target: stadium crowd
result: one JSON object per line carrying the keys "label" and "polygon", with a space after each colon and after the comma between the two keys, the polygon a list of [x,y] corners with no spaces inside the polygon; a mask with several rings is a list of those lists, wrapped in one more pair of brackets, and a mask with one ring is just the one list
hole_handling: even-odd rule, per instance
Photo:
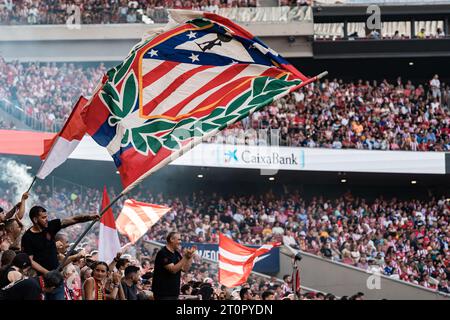
{"label": "stadium crowd", "polygon": [[[0,300],[150,300],[154,298],[151,291],[157,248],[152,250],[147,241],[140,241],[132,247],[131,254],[127,253],[126,244],[110,264],[98,260],[97,241],[97,232],[91,233],[79,247],[69,254],[66,263],[64,257],[70,245],[69,240],[73,240],[81,231],[81,227],[78,223],[97,219],[98,215],[68,215],[68,208],[60,208],[63,212],[52,211],[45,212],[42,207],[34,207],[30,209],[30,218],[33,222],[32,228],[27,228],[23,222],[28,194],[24,194],[20,202],[15,205],[6,213],[0,209],[0,251],[1,255],[0,272]],[[217,265],[203,261],[197,256],[194,260],[190,271],[183,274],[180,289],[180,299],[199,300],[292,300],[291,278],[288,274],[280,281],[274,278],[263,278],[251,275],[246,283],[233,290],[228,289],[218,283],[217,274]],[[37,244],[42,241],[34,230],[44,222],[48,223],[44,230],[51,237],[44,241],[55,243],[55,263],[63,266],[61,271],[46,269],[41,266],[51,262],[49,251]],[[318,292],[299,292],[299,300],[336,300],[335,295]],[[55,203],[67,203],[76,202],[80,203],[76,193],[68,194],[61,190],[57,194]],[[365,294],[358,293],[350,297],[342,296],[340,300],[362,300]],[[0,204],[10,206],[6,199],[10,192],[3,189],[0,198]],[[38,200],[47,202],[48,188],[38,190],[43,191]],[[67,228],[67,232],[58,232]]]}
{"label": "stadium crowd", "polygon": [[[0,24],[13,25],[36,24],[66,24],[70,17],[75,17],[79,9],[80,24],[86,24],[135,23],[140,23],[147,21],[157,23],[164,23],[168,21],[167,9],[179,9],[198,10],[216,13],[221,8],[257,7],[257,0],[58,0],[2,0],[0,3]],[[279,2],[279,6],[298,6],[311,5],[312,1],[308,0],[283,0]]]}
{"label": "stadium crowd", "polygon": [[[140,187],[131,196],[142,201],[170,206],[172,210],[168,213],[134,246],[129,247],[117,257],[117,264],[106,268],[112,270],[106,283],[107,292],[113,292],[113,288],[121,281],[130,286],[135,284],[143,299],[152,298],[149,289],[155,253],[148,245],[148,240],[163,241],[169,231],[179,231],[183,242],[214,243],[218,241],[218,231],[223,232],[241,243],[259,245],[273,241],[279,241],[294,248],[376,273],[423,286],[444,293],[450,293],[449,280],[450,270],[448,245],[450,241],[448,219],[450,211],[450,202],[444,198],[430,197],[426,200],[411,199],[407,200],[378,198],[369,200],[354,196],[349,192],[340,197],[329,199],[322,196],[304,200],[298,191],[288,194],[275,194],[270,192],[253,196],[232,195],[224,197],[200,192],[187,195],[174,195],[152,194]],[[34,193],[39,195],[39,202],[48,209],[48,220],[59,218],[73,219],[81,214],[98,212],[101,196],[100,190],[89,189],[81,196],[78,190],[74,189],[70,192],[65,189],[53,190],[48,186],[37,186]],[[193,269],[182,278],[183,292],[189,298],[196,299],[207,290],[207,297],[237,299],[240,292],[227,290],[218,284],[216,266],[205,262],[197,257],[194,261]],[[94,229],[73,253],[72,264],[64,269],[64,274],[71,290],[79,297],[81,285],[91,275],[98,252],[98,229]],[[288,284],[266,279],[251,277],[247,283],[256,298],[262,298],[263,293],[269,290],[274,292],[276,299],[292,299],[292,292]],[[10,250],[18,250],[17,241],[23,228],[10,223],[3,224],[1,246],[3,267],[10,264],[3,261],[14,254]],[[74,240],[85,227],[77,223],[57,236],[59,254],[66,252],[69,242]],[[5,191],[0,194],[0,205],[6,208],[12,207],[11,193]],[[310,293],[303,293],[300,299],[334,299],[334,296]],[[107,297],[116,299],[123,298],[124,283],[115,295]],[[118,213],[122,205],[121,200],[113,209]],[[213,290],[201,288],[206,284],[212,285]],[[114,197],[115,192],[111,187],[109,194]],[[128,264],[136,267],[127,271]],[[352,299],[363,298],[355,294]],[[11,233],[17,238],[11,240]]]}
{"label": "stadium crowd", "polygon": [[[381,82],[360,80],[351,82],[335,79],[309,85],[254,114],[212,138],[211,142],[237,144],[260,144],[267,143],[267,132],[278,132],[281,145],[328,148],[346,148],[386,150],[439,151],[450,151],[450,86],[440,80],[436,74],[427,84],[414,84],[410,81],[399,78],[393,83],[385,80]],[[16,104],[28,115],[28,119],[36,119],[44,123],[46,128],[59,129],[66,119],[74,102],[80,94],[89,96],[106,70],[102,63],[97,67],[89,67],[72,64],[6,62],[0,58],[0,101]]]}
{"label": "stadium crowd", "polygon": [[344,149],[350,148],[378,150],[446,151],[450,150],[450,87],[440,82],[438,75],[435,75],[427,85],[413,85],[411,81],[404,82],[400,77],[393,84],[384,79],[381,83],[360,80],[346,83],[341,80],[325,80],[319,84],[312,84],[293,93],[286,98],[279,99],[276,103],[252,115],[247,119],[224,131],[211,140],[219,143],[224,142],[232,144],[259,144],[258,133],[248,129],[278,129],[282,145]]}
{"label": "stadium crowd", "polygon": [[47,131],[56,131],[60,129],[62,125],[69,115],[76,100],[80,95],[87,95],[93,92],[98,82],[106,71],[105,67],[102,63],[95,67],[82,67],[71,63],[67,63],[57,66],[56,63],[29,63],[25,64],[17,62],[6,62],[0,56],[0,103],[18,105],[23,111],[27,117],[25,123],[30,125],[32,119],[42,122]]}

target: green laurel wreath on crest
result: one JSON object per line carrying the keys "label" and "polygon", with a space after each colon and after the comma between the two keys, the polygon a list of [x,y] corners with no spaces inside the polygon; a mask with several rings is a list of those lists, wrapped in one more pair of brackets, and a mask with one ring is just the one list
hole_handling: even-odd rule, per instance
{"label": "green laurel wreath on crest", "polygon": [[[121,146],[125,147],[131,142],[136,151],[144,155],[155,155],[162,147],[172,151],[179,150],[183,142],[196,137],[201,137],[214,129],[224,129],[227,125],[245,118],[248,114],[258,110],[272,102],[276,96],[286,92],[292,87],[301,84],[300,80],[287,81],[287,75],[277,79],[266,77],[260,77],[253,80],[251,88],[240,95],[225,107],[217,107],[210,114],[200,118],[191,117],[178,121],[174,121],[162,118],[151,119],[141,126],[133,128],[124,128],[123,136],[121,140]],[[108,77],[109,81],[105,83],[99,95],[111,113],[107,123],[111,126],[116,126],[132,112],[137,103],[138,95],[138,81],[133,71],[128,71],[135,56],[133,51],[128,58],[120,65],[109,72]],[[123,79],[123,83],[120,92],[116,87]]]}

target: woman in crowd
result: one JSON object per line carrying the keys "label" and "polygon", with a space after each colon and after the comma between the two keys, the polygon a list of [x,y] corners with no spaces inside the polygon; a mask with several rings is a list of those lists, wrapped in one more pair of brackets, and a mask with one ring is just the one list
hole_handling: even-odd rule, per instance
{"label": "woman in crowd", "polygon": [[115,300],[119,291],[120,283],[120,278],[115,272],[113,275],[113,282],[112,291],[108,293],[106,289],[105,290],[109,269],[108,264],[101,261],[96,263],[93,269],[92,276],[85,281],[83,285],[83,300]]}

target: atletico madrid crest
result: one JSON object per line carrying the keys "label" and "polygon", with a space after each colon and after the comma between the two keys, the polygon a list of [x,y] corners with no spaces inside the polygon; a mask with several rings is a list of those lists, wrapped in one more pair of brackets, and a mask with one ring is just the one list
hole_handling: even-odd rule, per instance
{"label": "atletico madrid crest", "polygon": [[156,35],[143,41],[134,47],[127,58],[118,66],[108,71],[99,88],[85,109],[84,118],[90,135],[110,152],[120,173],[125,188],[144,175],[160,162],[197,140],[213,134],[310,81],[279,55],[245,30],[227,19],[213,14],[202,13],[168,31]]}

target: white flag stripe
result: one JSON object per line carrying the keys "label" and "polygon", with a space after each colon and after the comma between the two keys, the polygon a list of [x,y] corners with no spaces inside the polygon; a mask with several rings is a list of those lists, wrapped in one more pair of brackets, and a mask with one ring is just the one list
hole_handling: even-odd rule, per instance
{"label": "white flag stripe", "polygon": [[125,214],[134,224],[138,229],[143,236],[146,232],[147,232],[148,228],[146,225],[136,213],[135,211],[125,205],[122,210],[122,214]]}
{"label": "white flag stripe", "polygon": [[221,73],[225,71],[231,67],[231,65],[225,65],[227,66],[222,66],[210,68],[197,73],[188,79],[169,95],[168,97],[158,104],[157,108],[153,110],[152,114],[162,114],[183,100],[202,87],[207,84]]}
{"label": "white flag stripe", "polygon": [[120,242],[118,237],[117,230],[105,225],[102,223],[100,223],[99,238],[99,251],[98,249],[99,255],[99,261],[103,261],[107,263],[111,263],[121,248]]}
{"label": "white flag stripe", "polygon": [[151,221],[152,221],[152,225],[153,225],[159,221],[160,217],[155,211],[153,208],[149,207],[140,207]]}
{"label": "white flag stripe", "polygon": [[233,265],[223,262],[219,261],[219,269],[225,270],[227,271],[241,275],[245,274],[244,273],[243,266],[239,266]]}
{"label": "white flag stripe", "polygon": [[[153,99],[167,88],[167,86],[173,82],[176,79],[185,73],[195,68],[199,67],[198,65],[188,64],[180,64],[175,68],[174,68],[154,82],[148,86],[143,89],[143,106]],[[151,112],[150,115],[155,115],[155,113]]]}
{"label": "white flag stripe", "polygon": [[165,62],[165,60],[151,59],[142,59],[142,75],[143,77],[154,69],[160,65]]}
{"label": "white flag stripe", "polygon": [[73,152],[80,142],[80,140],[75,140],[69,141],[64,138],[59,136],[56,140],[44,163],[42,165],[36,175],[36,177],[40,179],[44,179],[56,168],[66,161],[67,157]]}
{"label": "white flag stripe", "polygon": [[222,256],[227,259],[230,260],[238,262],[244,262],[246,261],[253,256],[253,254],[247,255],[238,255],[230,252],[226,250],[221,247],[219,247],[219,255]]}
{"label": "white flag stripe", "polygon": [[209,96],[221,89],[228,84],[237,79],[257,74],[261,74],[265,71],[271,67],[260,65],[249,65],[237,75],[227,82],[223,84],[213,88],[207,92],[197,97],[187,104],[178,114],[185,114],[187,113],[196,107],[204,100]]}

